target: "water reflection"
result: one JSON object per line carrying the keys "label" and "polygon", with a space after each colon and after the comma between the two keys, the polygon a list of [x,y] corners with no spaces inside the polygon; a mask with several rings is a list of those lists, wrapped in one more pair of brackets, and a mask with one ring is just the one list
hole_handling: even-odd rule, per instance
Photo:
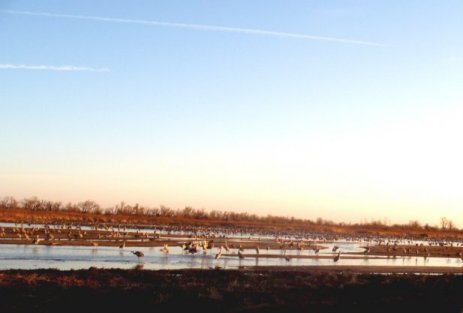
{"label": "water reflection", "polygon": [[[154,248],[136,248],[145,253],[145,257],[138,259],[130,253],[130,249],[122,249],[114,247],[54,246],[0,245],[0,269],[18,269],[55,268],[64,270],[73,269],[86,269],[90,267],[115,268],[128,269],[138,267],[148,269],[178,269],[189,268],[193,269],[225,268],[236,268],[244,266],[297,266],[332,265],[337,264],[351,266],[367,265],[372,266],[436,266],[461,267],[463,263],[460,259],[427,257],[418,256],[370,258],[360,255],[353,259],[342,254],[338,262],[333,262],[333,254],[330,248],[319,251],[320,258],[301,258],[297,256],[316,256],[313,252],[293,250],[286,250],[289,261],[282,257],[265,258],[265,254],[280,256],[284,255],[280,249],[261,250],[259,257],[252,257],[255,253],[254,249],[244,250],[245,258],[241,260],[235,252],[229,256],[224,255],[221,259],[215,260],[215,250],[205,254],[201,253],[192,255],[184,252],[180,247],[170,247],[170,254],[165,254]],[[363,251],[356,242],[347,244],[338,244],[343,251]]]}

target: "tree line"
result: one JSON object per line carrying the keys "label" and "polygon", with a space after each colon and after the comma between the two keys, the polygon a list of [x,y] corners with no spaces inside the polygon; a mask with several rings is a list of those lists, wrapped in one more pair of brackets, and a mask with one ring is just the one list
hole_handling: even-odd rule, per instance
{"label": "tree line", "polygon": [[[261,216],[244,212],[238,212],[214,210],[197,209],[188,206],[182,209],[173,209],[169,207],[161,205],[160,207],[148,207],[137,204],[132,205],[122,202],[110,208],[102,208],[99,204],[94,201],[88,200],[76,203],[64,203],[57,201],[42,200],[35,197],[27,198],[19,201],[12,197],[4,197],[0,202],[0,210],[22,210],[31,211],[68,212],[73,213],[118,216],[118,215],[131,216],[162,217],[182,219],[210,220],[227,222],[228,221],[273,224],[289,224],[329,226],[342,226],[381,227],[385,228],[390,227],[398,227],[412,229],[422,229],[426,230],[435,229],[439,229],[439,227],[426,224],[422,224],[416,220],[412,220],[408,224],[402,225],[397,224],[389,225],[387,221],[375,220],[352,224],[348,223],[336,223],[332,221],[320,218],[314,220],[291,217],[269,215]],[[454,222],[444,216],[440,219],[440,230],[458,230]]]}

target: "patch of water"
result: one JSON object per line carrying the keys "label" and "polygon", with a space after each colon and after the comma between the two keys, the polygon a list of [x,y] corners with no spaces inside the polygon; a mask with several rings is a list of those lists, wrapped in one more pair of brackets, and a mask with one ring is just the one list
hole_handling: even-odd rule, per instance
{"label": "patch of water", "polygon": [[[339,262],[334,262],[332,258],[292,258],[288,261],[283,258],[270,258],[262,257],[258,258],[247,256],[243,259],[239,258],[234,248],[234,256],[224,256],[216,261],[215,256],[216,248],[204,255],[202,251],[195,255],[185,254],[180,247],[171,247],[169,255],[163,254],[158,247],[138,247],[134,249],[144,252],[144,258],[138,258],[132,254],[130,248],[122,249],[111,247],[66,246],[57,246],[7,245],[0,245],[0,270],[11,269],[25,269],[54,268],[63,270],[78,269],[86,269],[90,267],[130,269],[136,266],[142,266],[146,269],[206,269],[218,267],[226,269],[233,269],[243,266],[312,266],[321,265],[376,266],[430,266],[461,267],[463,263],[460,259],[439,258],[433,257],[425,259],[423,257],[371,258],[358,257],[354,259],[341,256]],[[342,252],[351,252],[364,251],[356,243],[337,243]],[[313,251],[286,250],[286,255],[314,255]],[[319,252],[321,256],[334,256],[331,247]],[[266,254],[285,254],[282,250],[260,251]],[[254,249],[244,250],[244,254],[256,254]]]}

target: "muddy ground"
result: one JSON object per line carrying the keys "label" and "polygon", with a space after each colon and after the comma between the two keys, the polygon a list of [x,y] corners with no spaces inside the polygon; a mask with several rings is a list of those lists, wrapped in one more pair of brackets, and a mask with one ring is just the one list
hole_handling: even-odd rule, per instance
{"label": "muddy ground", "polygon": [[427,312],[460,312],[463,307],[463,276],[454,274],[432,275],[394,274],[387,275],[353,271],[346,268],[321,267],[309,268],[274,269],[208,270],[181,270],[159,271],[131,270],[107,270],[95,269],[74,271],[40,270],[23,271],[13,270],[0,272],[0,312],[224,312]]}

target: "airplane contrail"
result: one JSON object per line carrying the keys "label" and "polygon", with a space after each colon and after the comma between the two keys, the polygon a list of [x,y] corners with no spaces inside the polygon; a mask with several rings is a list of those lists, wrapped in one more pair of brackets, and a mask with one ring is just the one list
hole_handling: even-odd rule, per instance
{"label": "airplane contrail", "polygon": [[23,70],[38,70],[49,71],[72,72],[107,72],[111,71],[107,68],[96,68],[84,66],[65,65],[61,66],[51,65],[38,65],[16,64],[0,64],[0,69]]}
{"label": "airplane contrail", "polygon": [[20,15],[40,16],[44,17],[89,20],[93,21],[119,23],[135,24],[164,27],[177,28],[192,29],[206,31],[227,32],[240,33],[254,35],[269,36],[290,38],[315,41],[320,41],[370,46],[381,46],[381,44],[373,42],[342,38],[309,35],[294,33],[245,28],[230,27],[209,25],[157,21],[119,18],[102,17],[94,16],[81,15],[59,14],[43,12],[18,11],[14,10],[0,10],[1,13]]}

